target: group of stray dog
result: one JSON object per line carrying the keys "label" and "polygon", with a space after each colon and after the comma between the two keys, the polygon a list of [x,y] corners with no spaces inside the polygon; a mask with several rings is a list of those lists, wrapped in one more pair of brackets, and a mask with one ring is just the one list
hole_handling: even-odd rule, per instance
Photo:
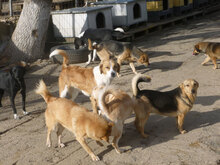
{"label": "group of stray dog", "polygon": [[[99,65],[93,68],[77,66],[73,64],[69,64],[69,60],[68,55],[65,50],[57,49],[50,53],[50,58],[56,55],[61,55],[63,59],[62,69],[60,73],[58,81],[59,89],[59,97],[52,96],[48,90],[43,80],[40,80],[35,92],[43,97],[47,105],[45,116],[46,125],[48,129],[46,145],[51,148],[51,142],[50,135],[52,130],[57,126],[58,147],[62,147],[66,146],[61,141],[61,134],[65,128],[74,133],[77,140],[87,152],[94,162],[100,160],[99,158],[85,142],[85,138],[88,137],[95,140],[98,145],[102,146],[101,139],[109,143],[109,137],[113,135],[112,145],[118,154],[124,151],[118,147],[118,143],[122,135],[124,122],[134,111],[135,115],[135,125],[137,129],[144,138],[148,136],[144,131],[144,127],[151,112],[176,118],[178,131],[182,134],[187,133],[183,128],[184,116],[191,110],[195,101],[199,84],[195,79],[188,79],[184,81],[177,87],[170,91],[163,92],[151,90],[140,90],[138,86],[139,82],[150,82],[151,78],[149,76],[137,73],[134,66],[133,62],[138,62],[145,65],[149,65],[149,60],[147,54],[132,44],[127,42],[115,41],[112,37],[114,33],[118,33],[113,30],[99,31],[97,33],[90,29],[96,37],[101,34],[100,40],[94,39],[85,32],[83,37],[77,39],[75,43],[79,47],[83,45],[87,45],[89,50],[95,50],[100,60]],[[15,109],[14,98],[17,92],[21,90],[23,106],[23,114],[28,114],[25,109],[25,85],[23,76],[25,72],[25,63],[21,63],[8,70],[0,71],[0,107],[4,90],[8,90],[13,110],[15,119],[19,118]],[[128,61],[132,70],[135,74],[131,82],[133,97],[129,96],[127,93],[112,86],[111,83],[115,76],[121,77],[120,72],[121,65],[123,61]],[[208,56],[202,64],[203,65],[211,59],[214,64],[214,69],[217,68],[216,60],[220,57],[220,43],[206,42],[200,42],[194,46],[193,56],[203,52]],[[90,98],[92,106],[93,112],[78,104],[72,101],[77,97],[79,91]]]}

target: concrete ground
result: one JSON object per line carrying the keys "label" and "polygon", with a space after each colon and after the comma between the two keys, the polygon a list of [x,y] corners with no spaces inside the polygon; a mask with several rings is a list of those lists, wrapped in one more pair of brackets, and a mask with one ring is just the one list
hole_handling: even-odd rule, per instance
{"label": "concrete ground", "polygon": [[[44,112],[46,105],[42,98],[34,93],[35,86],[38,81],[43,78],[49,89],[54,95],[58,96],[58,90],[57,79],[62,66],[57,64],[53,64],[48,60],[33,64],[26,76],[27,92],[27,110],[31,114],[28,116],[23,116],[21,120],[14,120],[8,97],[4,97],[2,101],[3,106],[0,110],[0,165],[28,165],[49,164],[70,165],[68,164],[81,165],[93,164],[102,165],[116,165],[120,164],[141,165],[220,165],[220,69],[213,70],[213,65],[210,61],[205,67],[201,65],[206,56],[202,55],[194,56],[192,54],[194,44],[200,41],[213,41],[220,42],[220,12],[216,12],[190,21],[184,24],[177,25],[145,36],[134,42],[137,46],[149,54],[151,65],[147,68],[140,65],[136,64],[137,72],[152,76],[152,82],[141,84],[141,88],[164,91],[172,89],[176,87],[186,79],[193,78],[199,82],[198,96],[192,109],[185,118],[184,127],[188,132],[182,135],[177,132],[174,118],[161,116],[152,114],[149,119],[145,127],[145,131],[150,136],[146,139],[142,138],[134,126],[134,114],[126,121],[124,129],[124,134],[120,140],[119,146],[128,150],[124,153],[118,155],[113,148],[107,143],[102,147],[98,146],[93,140],[89,139],[87,141],[89,145],[100,158],[100,162],[93,162],[81,146],[75,139],[74,135],[68,131],[64,131],[63,136],[63,141],[67,146],[64,148],[57,148],[56,138],[56,134],[52,132],[52,141],[53,143],[51,148],[46,148],[46,129],[44,116]],[[134,75],[128,65],[123,65],[121,71],[122,77],[116,78],[112,83],[127,92],[131,95],[131,80]],[[85,96],[80,94],[75,101],[91,110],[91,105],[89,99]],[[19,94],[16,100],[18,113],[22,115],[21,106],[21,98]],[[97,62],[90,66],[94,66],[98,64]],[[220,64],[218,60],[219,68]]]}

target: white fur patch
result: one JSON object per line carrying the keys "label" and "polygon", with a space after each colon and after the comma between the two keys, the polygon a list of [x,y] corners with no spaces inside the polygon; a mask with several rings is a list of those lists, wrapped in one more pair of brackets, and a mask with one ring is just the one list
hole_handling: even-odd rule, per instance
{"label": "white fur patch", "polygon": [[18,115],[16,114],[14,114],[14,119],[20,119]]}
{"label": "white fur patch", "polygon": [[67,97],[68,91],[68,86],[66,84],[65,87],[63,91],[61,92],[60,97],[63,98]]}
{"label": "white fur patch", "polygon": [[86,31],[82,32],[81,32],[78,37],[80,38],[83,37],[83,36],[85,32]]}
{"label": "white fur patch", "polygon": [[112,77],[111,77],[107,74],[101,74],[99,66],[95,66],[97,67],[94,67],[93,72],[94,76],[97,86],[106,86],[110,85],[111,81],[112,81]]}
{"label": "white fur patch", "polygon": [[82,90],[81,92],[85,95],[88,96],[90,96],[88,93]]}
{"label": "white fur patch", "polygon": [[116,75],[116,73],[113,69],[111,61],[110,63],[110,69],[107,73],[108,77],[111,77],[111,79],[113,74]]}
{"label": "white fur patch", "polygon": [[49,57],[51,58],[52,56],[57,55],[59,54],[59,50],[55,49],[57,50],[54,50],[54,51],[50,53]]}
{"label": "white fur patch", "polygon": [[95,53],[97,52],[95,48],[93,51],[93,57],[92,61],[96,60],[95,59],[97,54]]}
{"label": "white fur patch", "polygon": [[86,63],[87,65],[90,64],[91,60],[91,53],[89,53],[88,57],[88,61]]}
{"label": "white fur patch", "polygon": [[124,30],[122,28],[118,27],[119,28],[115,28],[114,31],[118,31],[124,33]]}

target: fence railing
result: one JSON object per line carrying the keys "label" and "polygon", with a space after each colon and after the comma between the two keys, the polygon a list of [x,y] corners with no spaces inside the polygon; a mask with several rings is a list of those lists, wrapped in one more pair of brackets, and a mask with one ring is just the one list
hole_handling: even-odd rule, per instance
{"label": "fence railing", "polygon": [[[3,16],[7,17],[8,16],[16,16],[20,15],[21,11],[22,11],[23,5],[24,0],[0,0],[0,17]],[[52,6],[52,10],[58,10],[71,8],[76,7],[81,7],[85,5],[85,4],[84,0],[53,0]]]}

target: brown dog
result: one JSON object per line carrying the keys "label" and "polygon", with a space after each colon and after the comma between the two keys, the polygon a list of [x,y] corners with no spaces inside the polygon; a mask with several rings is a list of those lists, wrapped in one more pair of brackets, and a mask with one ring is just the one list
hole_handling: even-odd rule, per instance
{"label": "brown dog", "polygon": [[98,99],[99,107],[101,110],[101,114],[111,121],[114,122],[114,126],[112,128],[111,136],[114,136],[113,142],[112,144],[118,154],[124,151],[118,147],[118,143],[122,135],[124,122],[132,113],[134,110],[135,105],[136,101],[123,91],[114,89],[114,88],[106,87],[108,88],[100,89],[102,90],[97,89],[92,92],[99,92],[99,97]]}
{"label": "brown dog", "polygon": [[131,68],[134,73],[137,74],[135,67],[133,62],[137,62],[144,65],[148,66],[149,64],[149,59],[147,54],[143,52],[143,51],[132,44],[128,42],[122,42],[110,40],[101,42],[101,43],[93,45],[90,39],[88,39],[88,48],[89,50],[93,50],[96,49],[98,55],[101,61],[104,60],[108,59],[112,57],[116,57],[117,59],[118,64],[121,66],[122,62],[127,61],[128,61]]}
{"label": "brown dog", "polygon": [[49,92],[46,87],[45,83],[41,80],[36,90],[36,93],[41,95],[44,99],[47,104],[47,108],[45,112],[45,117],[46,123],[48,130],[47,137],[47,141],[46,146],[51,147],[50,133],[54,128],[57,124],[58,129],[57,130],[58,143],[58,147],[62,147],[66,146],[61,142],[61,135],[64,129],[65,128],[74,133],[76,137],[76,139],[82,146],[91,157],[94,162],[100,160],[98,156],[97,157],[85,142],[85,136],[96,140],[97,144],[102,145],[100,140],[104,140],[108,142],[112,127],[113,123],[109,122],[109,123],[97,114],[89,111],[85,108],[78,105],[70,100],[65,98],[61,98],[53,97]]}
{"label": "brown dog", "polygon": [[200,64],[204,65],[211,60],[212,60],[212,61],[214,65],[213,69],[217,69],[218,68],[216,60],[219,59],[220,59],[220,43],[210,42],[200,42],[198,43],[194,46],[193,56],[194,55],[198,55],[200,53],[205,53],[207,56],[207,58]]}
{"label": "brown dog", "polygon": [[91,97],[92,92],[94,87],[99,86],[108,86],[116,75],[117,72],[119,72],[119,65],[113,60],[103,60],[100,64],[100,65],[93,68],[86,68],[74,65],[68,65],[68,58],[67,53],[63,50],[56,49],[50,54],[50,58],[51,57],[55,55],[59,55],[63,56],[63,61],[62,70],[59,76],[59,93],[60,97],[65,97],[69,94],[70,97],[74,100],[80,91],[85,95],[90,97],[90,99],[92,103],[94,112],[98,113],[97,112],[96,102],[93,97]]}
{"label": "brown dog", "polygon": [[167,116],[176,117],[177,121],[177,125],[180,133],[183,134],[187,132],[183,128],[183,126],[184,118],[187,112],[189,112],[192,108],[196,98],[197,94],[197,90],[199,86],[199,84],[196,80],[190,79],[186,80],[182,83],[176,88],[170,91],[164,92],[155,91],[151,90],[140,90],[138,87],[139,82],[146,82],[149,78],[145,76],[140,74],[133,78],[132,83],[133,94],[136,99],[138,103],[136,104],[140,107],[139,108],[135,108],[135,112],[136,116],[135,123],[136,127],[143,137],[147,137],[147,136],[144,132],[144,126],[151,112],[152,113],[156,113],[158,114]]}

